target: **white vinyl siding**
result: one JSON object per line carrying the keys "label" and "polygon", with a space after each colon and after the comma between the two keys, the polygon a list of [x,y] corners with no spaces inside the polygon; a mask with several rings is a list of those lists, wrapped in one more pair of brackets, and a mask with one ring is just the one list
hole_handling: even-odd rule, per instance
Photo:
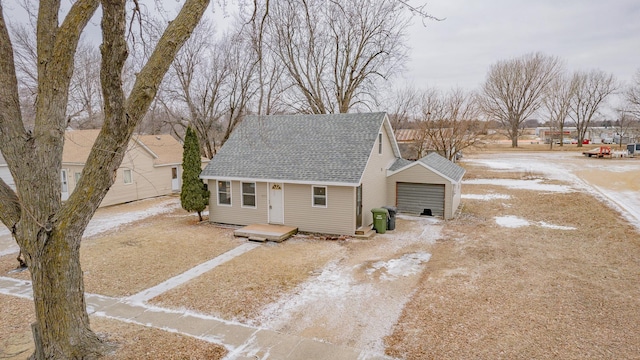
{"label": "white vinyl siding", "polygon": [[247,183],[243,182],[241,187],[242,189],[242,207],[256,208],[256,183]]}
{"label": "white vinyl siding", "polygon": [[326,207],[317,207],[309,206],[310,185],[298,184],[290,184],[285,184],[284,199],[284,213],[285,225],[297,227],[300,231],[332,234],[353,235],[355,232],[355,188],[344,186],[327,186],[326,192],[331,198]]}
{"label": "white vinyl siding", "polygon": [[231,206],[231,185],[230,181],[218,181],[217,184],[217,204],[223,206]]}
{"label": "white vinyl siding", "polygon": [[325,186],[312,186],[312,206],[315,207],[321,207],[326,208],[327,206],[327,187]]}
{"label": "white vinyl siding", "polygon": [[[260,182],[255,183],[256,201],[256,207],[242,207],[242,183],[238,181],[230,181],[231,185],[231,206],[218,205],[216,197],[210,195],[209,210],[209,217],[211,222],[239,225],[248,225],[254,223],[268,223],[268,184]],[[216,186],[217,180],[209,180],[208,184],[211,189]],[[306,205],[309,206],[307,200]]]}
{"label": "white vinyl siding", "polygon": [[[387,202],[387,182],[386,173],[387,169],[395,160],[391,141],[383,125],[378,139],[378,144],[372,148],[370,156],[362,178],[362,226],[373,224],[373,217],[370,209],[393,204]],[[382,144],[382,154],[380,154],[380,144]],[[382,142],[379,142],[381,134]]]}

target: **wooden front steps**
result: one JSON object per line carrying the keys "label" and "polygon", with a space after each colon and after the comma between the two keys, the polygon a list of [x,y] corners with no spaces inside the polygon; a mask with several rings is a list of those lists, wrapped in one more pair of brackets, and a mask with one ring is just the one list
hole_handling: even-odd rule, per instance
{"label": "wooden front steps", "polygon": [[283,225],[269,224],[252,224],[233,231],[235,237],[244,237],[251,241],[255,241],[264,242],[268,240],[270,241],[281,242],[284,240],[297,233],[298,229],[297,228]]}
{"label": "wooden front steps", "polygon": [[355,237],[357,238],[361,238],[366,239],[371,238],[376,232],[377,231],[373,230],[371,225],[367,225],[369,226],[362,226],[355,230]]}

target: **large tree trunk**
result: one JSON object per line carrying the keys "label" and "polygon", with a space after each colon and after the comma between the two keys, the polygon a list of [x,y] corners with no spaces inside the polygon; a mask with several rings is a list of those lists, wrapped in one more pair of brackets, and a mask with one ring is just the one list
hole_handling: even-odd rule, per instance
{"label": "large tree trunk", "polygon": [[0,219],[14,234],[31,274],[36,321],[32,326],[36,349],[31,359],[90,359],[99,357],[109,349],[91,330],[85,302],[83,280],[79,257],[81,238],[86,226],[115,179],[115,172],[120,165],[133,131],[146,112],[172,60],[200,20],[209,2],[205,0],[187,0],[179,14],[168,26],[147,63],[138,73],[130,96],[126,98],[122,89],[122,70],[127,56],[125,1],[102,0],[102,25],[103,33],[101,79],[104,98],[104,124],[84,166],[80,180],[68,200],[62,204],[60,177],[69,85],[77,43],[82,30],[97,8],[98,0],[76,0],[60,26],[58,18],[60,1],[43,0],[39,2],[37,37],[38,45],[38,97],[36,103],[36,120],[33,130],[27,130],[22,122],[12,47],[0,5],[0,123],[0,147],[16,183],[17,194],[0,179]]}
{"label": "large tree trunk", "polygon": [[63,359],[96,358],[105,353],[109,347],[100,340],[90,327],[84,296],[83,278],[79,260],[79,245],[69,249],[70,243],[78,243],[73,238],[79,238],[81,234],[66,234],[70,241],[54,231],[51,235],[43,234],[43,240],[46,244],[41,254],[30,254],[31,259],[29,269],[31,273],[37,322],[32,325],[33,334],[36,345],[36,352],[32,355],[31,359]]}

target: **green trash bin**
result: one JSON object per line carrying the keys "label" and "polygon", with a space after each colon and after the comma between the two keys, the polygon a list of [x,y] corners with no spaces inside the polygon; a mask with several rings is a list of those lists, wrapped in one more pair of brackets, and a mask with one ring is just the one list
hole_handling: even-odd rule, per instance
{"label": "green trash bin", "polygon": [[377,233],[384,234],[387,228],[387,221],[389,214],[387,209],[381,208],[375,208],[370,211],[373,213],[373,224],[375,229]]}

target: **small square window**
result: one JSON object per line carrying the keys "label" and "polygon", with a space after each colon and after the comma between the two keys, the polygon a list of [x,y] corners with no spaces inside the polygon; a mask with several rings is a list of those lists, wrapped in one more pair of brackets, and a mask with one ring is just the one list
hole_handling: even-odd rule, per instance
{"label": "small square window", "polygon": [[123,171],[124,183],[125,184],[131,184],[132,182],[132,172],[130,169],[126,169]]}
{"label": "small square window", "polygon": [[244,183],[243,181],[242,186],[242,206],[245,207],[256,207],[256,184],[254,183]]}
{"label": "small square window", "polygon": [[217,182],[218,192],[218,205],[231,205],[231,186],[230,181],[219,181]]}
{"label": "small square window", "polygon": [[313,186],[312,189],[312,197],[313,199],[312,206],[317,207],[326,207],[327,205],[327,188],[323,186]]}

